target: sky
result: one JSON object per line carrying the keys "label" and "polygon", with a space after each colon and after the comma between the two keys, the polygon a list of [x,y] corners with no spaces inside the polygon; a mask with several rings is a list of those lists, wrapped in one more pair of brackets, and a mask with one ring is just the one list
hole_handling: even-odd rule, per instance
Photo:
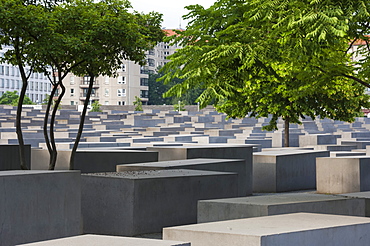
{"label": "sky", "polygon": [[181,22],[181,27],[185,29],[187,22],[183,21],[181,17],[189,12],[184,8],[185,6],[199,4],[206,8],[210,7],[216,0],[130,0],[132,6],[134,10],[141,12],[147,13],[151,11],[155,11],[163,14],[163,22],[162,27],[166,29],[172,29],[179,28]]}

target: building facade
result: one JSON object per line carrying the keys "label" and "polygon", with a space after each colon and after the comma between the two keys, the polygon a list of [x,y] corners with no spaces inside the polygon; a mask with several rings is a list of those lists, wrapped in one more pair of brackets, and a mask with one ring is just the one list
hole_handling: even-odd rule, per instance
{"label": "building facade", "polygon": [[[41,104],[46,97],[50,94],[51,88],[51,84],[46,76],[42,73],[35,72],[30,74],[29,82],[26,94],[33,102],[37,104]],[[0,97],[7,91],[15,91],[19,92],[22,87],[22,81],[21,77],[20,72],[17,66],[15,66],[5,63],[0,63]],[[3,57],[5,52],[12,48],[9,46],[4,46],[0,52],[0,57]]]}

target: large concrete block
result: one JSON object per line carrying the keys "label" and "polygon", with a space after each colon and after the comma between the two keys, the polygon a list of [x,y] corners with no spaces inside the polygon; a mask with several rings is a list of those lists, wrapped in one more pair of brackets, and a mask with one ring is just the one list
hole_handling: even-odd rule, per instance
{"label": "large concrete block", "polygon": [[[83,149],[77,150],[75,157],[75,169],[79,170],[83,173],[94,172],[112,172],[116,171],[116,165],[126,163],[126,164],[158,161],[158,152],[131,150],[109,149],[97,149]],[[47,150],[34,149],[32,152],[32,169],[37,170],[43,170],[48,169],[49,155]],[[57,158],[56,169],[64,170],[69,169],[69,165],[71,150],[59,150]]]}
{"label": "large concrete block", "polygon": [[237,173],[190,170],[161,170],[157,171],[127,172],[89,175],[82,175],[82,211],[84,223],[84,233],[90,233],[129,236],[147,233],[160,232],[163,227],[183,224],[196,223],[197,204],[198,200],[232,197],[238,196]]}
{"label": "large concrete block", "polygon": [[81,183],[79,171],[4,171],[0,173],[0,245],[5,246],[51,239],[77,235],[81,233]]}
{"label": "large concrete block", "polygon": [[250,179],[250,174],[247,174],[247,167],[244,159],[210,159],[198,158],[200,159],[195,159],[179,160],[171,161],[153,162],[133,164],[125,164],[117,166],[117,172],[128,171],[140,171],[151,170],[174,169],[181,169],[204,170],[214,171],[229,172],[233,172],[238,173],[238,196],[244,196],[252,194],[252,188]]}
{"label": "large concrete block", "polygon": [[158,152],[158,160],[160,161],[181,160],[199,158],[231,159],[244,159],[246,167],[246,177],[247,187],[252,187],[253,183],[253,172],[252,168],[253,158],[253,149],[256,145],[242,145],[233,145],[229,144],[227,145],[201,145],[179,146],[168,146],[152,147],[148,147],[147,150],[154,151]]}
{"label": "large concrete block", "polygon": [[359,192],[351,193],[339,194],[339,196],[341,196],[354,199],[363,199],[365,202],[365,215],[366,217],[370,217],[370,191],[366,191],[368,192]]}
{"label": "large concrete block", "polygon": [[253,218],[215,222],[183,226],[168,228],[164,228],[163,233],[164,240],[189,241],[192,246],[223,246],[227,245],[240,246],[298,246],[349,246],[364,246],[369,244],[370,238],[370,219],[361,217],[323,214],[305,213],[296,213],[292,214],[277,215]]}
{"label": "large concrete block", "polygon": [[198,202],[198,223],[255,217],[302,212],[306,212],[332,214],[360,216],[365,216],[365,199],[353,199],[329,195],[306,193],[290,193],[288,194],[270,195],[220,199],[212,200],[203,200]]}
{"label": "large concrete block", "polygon": [[316,145],[322,145],[335,144],[337,143],[337,139],[341,137],[340,135],[326,134],[310,134],[308,135],[303,135],[299,136],[299,145],[300,147]]}
{"label": "large concrete block", "polygon": [[190,243],[170,241],[168,240],[160,240],[150,239],[136,238],[122,237],[112,236],[92,235],[86,234],[88,235],[82,235],[73,237],[51,240],[27,244],[21,244],[24,246],[91,246],[95,245],[124,246],[182,246],[190,246]]}
{"label": "large concrete block", "polygon": [[320,193],[338,194],[345,193],[349,193],[366,191],[370,191],[370,157],[352,156],[350,157],[337,157],[317,158],[317,192]]}
{"label": "large concrete block", "polygon": [[[0,145],[0,171],[7,170],[20,170],[19,146],[20,145],[12,145],[8,144],[6,145]],[[25,149],[26,165],[28,167],[30,167],[31,159],[31,145],[25,145]]]}
{"label": "large concrete block", "polygon": [[290,150],[273,151],[257,152],[253,153],[253,192],[281,192],[299,190],[316,189],[316,157],[324,157],[329,156],[329,151],[301,150],[295,150]]}

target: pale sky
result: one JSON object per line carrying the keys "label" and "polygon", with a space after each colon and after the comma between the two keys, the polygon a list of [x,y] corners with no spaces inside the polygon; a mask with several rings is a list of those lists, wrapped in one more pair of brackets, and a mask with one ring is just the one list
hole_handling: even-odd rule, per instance
{"label": "pale sky", "polygon": [[199,4],[206,8],[210,7],[216,0],[130,0],[134,10],[141,12],[147,13],[151,11],[155,11],[163,14],[163,20],[162,27],[168,29],[172,29],[179,28],[181,21],[181,27],[185,29],[187,22],[186,22],[180,18],[189,11],[184,9],[185,6]]}

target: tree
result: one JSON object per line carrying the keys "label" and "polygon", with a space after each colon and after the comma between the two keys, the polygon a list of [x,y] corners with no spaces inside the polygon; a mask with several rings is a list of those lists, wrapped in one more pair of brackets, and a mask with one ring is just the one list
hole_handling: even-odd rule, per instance
{"label": "tree", "polygon": [[138,111],[143,111],[142,104],[142,102],[140,98],[136,96],[135,97],[135,101],[132,103],[135,105],[135,109],[133,110]]}
{"label": "tree", "polygon": [[184,104],[189,105],[195,104],[196,100],[203,90],[199,88],[194,88],[190,89],[183,94],[179,98],[178,96],[164,97],[164,93],[170,89],[174,85],[182,83],[184,79],[175,78],[168,83],[164,83],[158,80],[160,77],[164,76],[164,73],[158,72],[159,73],[149,74],[149,99],[148,103],[151,105],[161,105],[165,104],[168,105],[172,105],[176,104],[180,99]]}
{"label": "tree", "polygon": [[103,111],[99,108],[102,106],[99,102],[100,101],[94,101],[91,106],[93,107],[91,108],[90,112],[101,112]]}
{"label": "tree", "polygon": [[[227,113],[231,117],[243,117],[247,116],[264,117],[272,114],[271,123],[263,128],[270,130],[277,129],[276,121],[281,116],[285,122],[285,147],[289,142],[289,123],[300,123],[300,118],[306,115],[313,117],[317,116],[352,122],[362,107],[369,107],[369,97],[364,94],[364,87],[351,79],[356,68],[352,64],[350,54],[345,52],[348,48],[348,39],[344,38],[347,24],[341,22],[349,18],[340,16],[333,18],[331,5],[317,7],[312,3],[328,4],[320,1],[283,1],[277,5],[275,1],[260,1],[220,0],[206,10],[199,5],[187,6],[190,12],[186,18],[192,19],[186,31],[178,32],[178,36],[171,38],[175,42],[179,42],[185,47],[169,57],[172,61],[166,64],[162,71],[165,75],[161,78],[167,83],[174,78],[186,79],[181,83],[171,88],[165,95],[169,96],[180,95],[191,88],[201,85],[205,90],[197,99],[204,108],[212,99],[217,110]],[[341,37],[338,42],[338,38],[326,40],[330,37]],[[305,15],[306,19],[300,17]]]}
{"label": "tree", "polygon": [[[19,96],[17,93],[17,91],[9,92],[11,91],[6,91],[0,98],[0,104],[10,105],[14,106],[18,105],[19,100]],[[28,96],[25,96],[23,103],[24,104],[30,105],[34,104]]]}

